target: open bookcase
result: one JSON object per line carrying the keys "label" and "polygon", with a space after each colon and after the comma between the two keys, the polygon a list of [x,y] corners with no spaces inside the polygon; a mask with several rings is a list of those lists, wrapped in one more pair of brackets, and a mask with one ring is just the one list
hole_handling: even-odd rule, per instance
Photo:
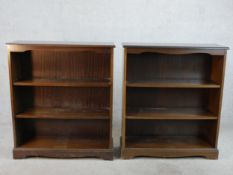
{"label": "open bookcase", "polygon": [[105,159],[113,159],[112,130],[112,100],[113,78],[113,44],[103,43],[94,44],[88,43],[49,43],[43,42],[39,43],[29,42],[16,42],[12,43],[8,43],[11,93],[12,110],[14,130],[14,158],[21,158],[37,156],[42,157],[63,157],[67,158],[78,157],[97,157]]}
{"label": "open bookcase", "polygon": [[121,150],[122,158],[126,159],[139,156],[162,157],[174,157],[201,156],[212,159],[216,159],[218,155],[217,143],[220,118],[226,53],[227,47],[215,45],[167,45],[137,44],[130,43],[124,44],[125,62],[123,92],[123,110],[122,127]]}

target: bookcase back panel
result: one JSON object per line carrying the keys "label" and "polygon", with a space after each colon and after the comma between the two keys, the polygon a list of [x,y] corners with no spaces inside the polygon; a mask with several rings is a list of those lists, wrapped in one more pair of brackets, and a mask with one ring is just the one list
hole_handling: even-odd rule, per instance
{"label": "bookcase back panel", "polygon": [[[220,90],[214,90],[214,89],[210,91],[206,89],[184,89],[178,88],[180,89],[160,88],[154,88],[156,89],[150,88],[127,88],[127,94],[126,101],[127,109],[130,110],[133,108],[201,108],[205,107],[208,108],[209,103],[210,105],[210,100],[220,98],[216,95],[215,97],[212,92],[217,92]],[[215,108],[218,103],[214,103],[216,104],[212,104],[212,106],[215,105]]]}
{"label": "bookcase back panel", "polygon": [[[159,81],[159,80],[163,81],[167,80],[168,81],[175,81],[183,80],[190,81],[194,80],[198,81],[214,80],[211,78],[212,70],[212,64],[220,67],[222,66],[216,64],[217,61],[216,56],[212,56],[208,54],[197,53],[197,54],[172,55],[168,54],[149,53],[144,53],[140,54],[127,54],[127,81]],[[220,70],[215,73],[221,74]]]}
{"label": "bookcase back panel", "polygon": [[81,51],[49,50],[44,50],[35,50],[23,52],[12,52],[11,55],[13,63],[13,69],[17,70],[17,74],[15,74],[15,80],[39,79],[54,80],[110,80],[110,60],[111,56],[109,50],[103,49],[102,52],[88,51]]}
{"label": "bookcase back panel", "polygon": [[22,127],[26,128],[24,132],[26,132],[23,134],[27,134],[27,133],[31,136],[74,136],[101,137],[108,137],[109,135],[109,124],[108,120],[57,120],[31,119],[17,119],[17,124],[21,127]]}
{"label": "bookcase back panel", "polygon": [[210,134],[212,130],[210,129],[215,127],[216,125],[216,121],[208,121],[182,120],[179,121],[175,120],[168,120],[170,121],[164,120],[126,120],[126,136],[187,136],[200,135],[204,135],[208,133]]}
{"label": "bookcase back panel", "polygon": [[110,92],[110,88],[81,88],[47,87],[15,87],[15,98],[18,110],[15,112],[23,112],[27,108],[54,108],[67,109],[67,111],[78,111],[83,112],[88,111],[109,110],[110,106],[110,97],[109,99]]}
{"label": "bookcase back panel", "polygon": [[16,122],[16,146],[19,146],[23,148],[67,148],[65,149],[72,148],[76,149],[79,148],[85,149],[92,148],[109,148],[109,132],[110,124],[108,120],[55,120],[33,119],[17,119]]}
{"label": "bookcase back panel", "polygon": [[13,82],[21,80],[30,79],[32,78],[31,74],[32,74],[31,54],[31,52],[29,51],[25,52],[10,52],[11,62],[11,77]]}

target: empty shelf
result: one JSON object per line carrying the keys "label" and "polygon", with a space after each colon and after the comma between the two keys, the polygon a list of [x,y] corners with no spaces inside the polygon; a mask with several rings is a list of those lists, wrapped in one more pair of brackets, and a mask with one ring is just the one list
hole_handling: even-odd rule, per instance
{"label": "empty shelf", "polygon": [[128,136],[126,139],[126,147],[131,148],[210,148],[211,146],[207,141],[197,136]]}
{"label": "empty shelf", "polygon": [[164,80],[160,79],[158,80],[138,81],[127,81],[127,87],[136,87],[159,88],[220,88],[220,85],[215,83],[211,81],[205,80],[197,80],[187,79],[183,80],[177,79],[173,79],[169,80],[169,79]]}
{"label": "empty shelf", "polygon": [[98,149],[105,149],[109,147],[109,142],[108,138],[100,138],[76,137],[67,137],[43,136],[38,136],[30,139],[18,147],[23,148],[43,148],[64,149],[89,149],[93,148]]}
{"label": "empty shelf", "polygon": [[109,119],[109,112],[108,110],[90,111],[73,111],[68,109],[54,108],[30,108],[23,112],[16,115],[16,118],[33,118],[52,119]]}
{"label": "empty shelf", "polygon": [[139,109],[131,109],[127,111],[126,118],[129,119],[151,119],[168,120],[172,119],[173,120],[213,120],[217,119],[217,116],[207,110],[199,108],[143,108]]}
{"label": "empty shelf", "polygon": [[13,83],[14,86],[40,86],[61,87],[107,87],[111,86],[111,82],[110,81],[96,80],[69,80],[71,81],[65,80],[48,80],[40,79],[36,79],[34,80],[30,80],[18,81]]}

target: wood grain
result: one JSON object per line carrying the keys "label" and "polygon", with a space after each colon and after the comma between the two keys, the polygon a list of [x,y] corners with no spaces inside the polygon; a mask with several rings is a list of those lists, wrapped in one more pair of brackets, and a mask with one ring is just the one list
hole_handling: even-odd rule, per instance
{"label": "wood grain", "polygon": [[62,137],[56,136],[39,136],[31,139],[21,145],[20,144],[20,148],[52,148],[57,149],[61,148],[66,149],[89,149],[93,148],[98,149],[107,149],[109,145],[108,143],[108,139],[93,137],[95,138],[79,137]]}
{"label": "wood grain", "polygon": [[127,114],[127,119],[137,119],[142,120],[146,119],[159,120],[217,120],[217,116],[210,112],[204,109],[200,108],[141,108],[142,109],[138,108],[134,109],[128,109]]}
{"label": "wood grain", "polygon": [[179,149],[186,148],[211,148],[211,145],[205,140],[201,138],[193,136],[157,136],[139,137],[133,136],[131,137],[127,137],[126,140],[126,147],[131,148],[181,148]]}
{"label": "wood grain", "polygon": [[68,108],[64,109],[60,108],[41,108],[37,107],[39,108],[30,108],[23,112],[16,115],[16,118],[28,118],[49,119],[110,119],[108,110],[99,110],[95,111],[85,110],[78,111],[72,110]]}
{"label": "wood grain", "polygon": [[55,87],[109,87],[111,86],[111,82],[107,81],[91,80],[87,81],[81,80],[82,81],[74,80],[54,80],[38,79],[35,79],[31,80],[17,81],[12,84],[15,86],[38,86]]}
{"label": "wood grain", "polygon": [[170,79],[172,80],[166,79],[157,79],[153,80],[135,81],[128,81],[127,83],[127,87],[137,87],[154,88],[220,88],[220,85],[212,81],[201,80],[197,80],[187,79],[188,80],[182,79]]}

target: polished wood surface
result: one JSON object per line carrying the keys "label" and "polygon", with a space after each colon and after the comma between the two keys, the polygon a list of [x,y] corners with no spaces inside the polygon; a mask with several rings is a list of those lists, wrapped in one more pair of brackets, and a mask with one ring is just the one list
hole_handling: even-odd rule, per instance
{"label": "polished wood surface", "polygon": [[14,81],[34,80],[60,81],[106,81],[111,79],[110,74],[110,51],[106,52],[102,48],[101,53],[97,53],[91,49],[88,51],[67,51],[40,49],[41,50],[36,50],[21,52],[11,52],[11,58],[14,64],[12,65],[14,70],[16,71],[14,77]]}
{"label": "polished wood surface", "polygon": [[218,45],[174,44],[155,44],[125,43],[123,45],[125,50],[124,55],[124,64],[123,103],[121,149],[121,154],[122,158],[127,159],[139,156],[160,157],[176,157],[199,156],[214,159],[218,159],[218,150],[217,145],[221,111],[221,107],[226,53],[227,47]]}
{"label": "polished wood surface", "polygon": [[228,50],[230,48],[228,47],[216,44],[206,44],[184,43],[162,43],[164,44],[158,43],[129,43],[125,42],[124,44],[123,42],[123,47],[126,48],[162,48],[169,49],[173,48],[184,49],[222,49]]}
{"label": "polished wood surface", "polygon": [[150,80],[132,81],[127,81],[126,85],[128,86],[126,87],[140,87],[157,88],[220,88],[220,85],[212,81],[201,80],[197,80],[183,79],[185,80],[177,79],[170,79],[172,80],[166,79],[167,80],[160,79],[156,79],[154,80]]}
{"label": "polished wood surface", "polygon": [[161,120],[206,120],[216,120],[217,118],[218,117],[209,111],[201,108],[135,108],[133,109],[129,109],[126,114],[126,118],[129,119],[151,119],[156,120],[154,119]]}
{"label": "polished wood surface", "polygon": [[14,87],[15,95],[15,101],[20,108],[16,111],[16,115],[17,114],[26,110],[30,108],[60,108],[60,110],[81,111],[96,111],[107,110],[110,108],[110,104],[109,97],[110,93],[109,88],[95,87],[77,87],[79,88],[73,87],[37,87],[19,86]]}
{"label": "polished wood surface", "polygon": [[[206,82],[211,81],[210,76],[212,70],[211,69],[212,62],[216,60],[211,59],[212,57],[208,54],[195,54],[173,55],[166,54],[146,53],[140,54],[128,54],[127,57],[128,66],[127,67],[127,81],[145,81],[158,82],[177,83],[177,84],[181,82],[186,83],[184,82],[191,84],[197,82],[201,83],[202,82]],[[143,70],[143,73],[140,72]]]}
{"label": "polished wood surface", "polygon": [[127,147],[132,148],[181,148],[179,149],[186,148],[210,148],[211,146],[206,140],[198,137],[192,136],[155,136],[139,137],[135,137],[131,136],[126,138]]}
{"label": "polished wood surface", "polygon": [[50,46],[52,47],[57,46],[74,47],[105,47],[115,47],[114,43],[108,42],[75,42],[53,41],[23,41],[20,40],[16,41],[5,43],[9,46],[14,45],[18,45],[35,46],[41,46],[46,47]]}
{"label": "polished wood surface", "polygon": [[54,80],[36,79],[32,79],[34,80],[30,80],[18,81],[14,82],[14,86],[37,86],[42,87],[40,86],[53,87],[109,87],[111,84],[111,82],[107,81],[101,81],[103,82],[96,80],[85,80],[87,81],[81,80],[82,81],[74,80]]}
{"label": "polished wood surface", "polygon": [[93,111],[87,110],[77,111],[69,109],[61,108],[51,108],[38,107],[34,108],[29,108],[22,112],[17,114],[16,117],[17,118],[32,118],[51,119],[109,119],[109,111],[107,110],[103,110]]}
{"label": "polished wood surface", "polygon": [[37,156],[42,157],[97,157],[105,159],[113,159],[112,131],[112,105],[113,67],[113,51],[114,45],[107,43],[99,45],[95,43],[68,43],[46,42],[15,42],[8,43],[11,92],[12,112],[14,131],[14,158],[21,158]]}
{"label": "polished wood surface", "polygon": [[93,148],[98,149],[107,149],[108,147],[108,139],[101,138],[97,138],[75,137],[66,137],[46,136],[39,136],[41,137],[36,137],[31,139],[27,142],[20,145],[20,148],[53,148],[57,149],[61,148],[66,149],[89,149]]}

